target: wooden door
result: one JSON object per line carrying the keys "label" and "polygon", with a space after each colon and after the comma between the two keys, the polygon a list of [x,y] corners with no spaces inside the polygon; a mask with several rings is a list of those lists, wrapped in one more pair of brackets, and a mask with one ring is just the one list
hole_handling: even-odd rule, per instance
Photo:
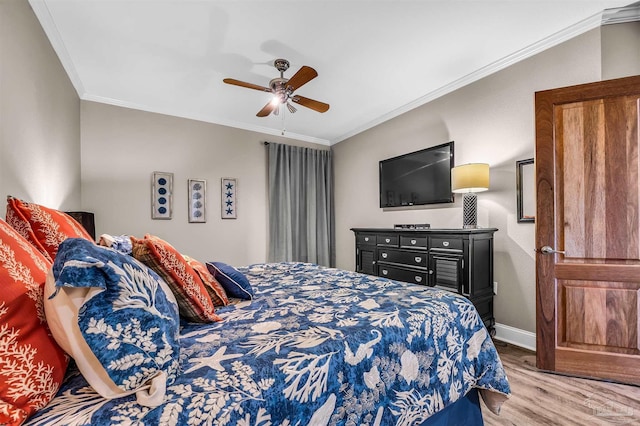
{"label": "wooden door", "polygon": [[636,384],[640,384],[639,306],[640,302],[640,170],[638,125],[640,101],[640,76],[540,92],[536,93],[536,261],[537,367],[544,370]]}

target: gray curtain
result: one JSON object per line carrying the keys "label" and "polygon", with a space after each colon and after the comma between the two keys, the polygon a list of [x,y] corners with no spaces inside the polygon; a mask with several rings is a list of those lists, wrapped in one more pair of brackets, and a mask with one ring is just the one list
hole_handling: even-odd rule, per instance
{"label": "gray curtain", "polygon": [[332,156],[330,151],[313,149],[274,143],[268,143],[269,193],[269,262],[293,261],[314,263],[326,266],[335,266],[333,186],[333,173]]}

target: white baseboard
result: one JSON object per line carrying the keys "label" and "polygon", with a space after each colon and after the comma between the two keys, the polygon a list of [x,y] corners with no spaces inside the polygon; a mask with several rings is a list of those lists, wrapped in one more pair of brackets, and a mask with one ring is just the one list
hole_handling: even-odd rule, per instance
{"label": "white baseboard", "polygon": [[521,347],[527,349],[534,351],[536,350],[536,334],[528,331],[523,330],[503,324],[495,323],[495,329],[496,333],[494,337],[495,339]]}

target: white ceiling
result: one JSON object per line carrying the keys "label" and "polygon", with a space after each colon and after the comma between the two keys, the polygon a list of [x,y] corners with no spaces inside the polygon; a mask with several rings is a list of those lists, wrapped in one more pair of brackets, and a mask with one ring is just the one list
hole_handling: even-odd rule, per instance
{"label": "white ceiling", "polygon": [[[318,143],[333,144],[522,59],[602,24],[603,10],[628,5],[632,0],[433,0],[415,1],[381,0],[321,1],[303,0],[289,1],[87,0],[29,0],[81,99],[106,103],[278,135],[286,128],[285,136]],[[275,58],[286,58],[292,66],[284,75],[289,78],[304,64],[313,67],[320,75],[296,91],[300,95],[331,104],[329,111],[323,114],[300,106],[297,113],[260,118],[255,115],[270,99],[270,94],[222,83],[223,78],[233,78],[263,86],[280,73],[272,66]],[[616,16],[610,10],[605,16]]]}

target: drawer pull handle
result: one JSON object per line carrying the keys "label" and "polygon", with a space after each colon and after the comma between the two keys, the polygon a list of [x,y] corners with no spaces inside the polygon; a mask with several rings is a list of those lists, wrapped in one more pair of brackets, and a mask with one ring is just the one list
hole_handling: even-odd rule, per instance
{"label": "drawer pull handle", "polygon": [[415,280],[418,284],[419,283],[422,281],[422,277],[420,276],[415,276]]}
{"label": "drawer pull handle", "polygon": [[416,263],[420,263],[422,260],[422,258],[417,256],[415,258],[414,256],[414,260]]}
{"label": "drawer pull handle", "polygon": [[364,241],[368,242],[369,241],[369,237],[365,237],[364,240]]}
{"label": "drawer pull handle", "polygon": [[382,254],[381,252],[381,257],[386,259],[388,256],[388,254],[383,252]]}
{"label": "drawer pull handle", "polygon": [[383,268],[382,273],[383,275],[387,275],[388,273],[388,271],[384,269]]}
{"label": "drawer pull handle", "polygon": [[386,238],[385,241],[386,243],[390,243],[390,239],[388,238]]}
{"label": "drawer pull handle", "polygon": [[443,243],[442,243],[444,247],[448,247],[450,243],[447,241],[443,241]]}
{"label": "drawer pull handle", "polygon": [[428,272],[431,276],[432,274],[433,276],[434,272],[433,270],[429,270]]}
{"label": "drawer pull handle", "polygon": [[411,239],[413,240],[410,240],[410,242],[412,245],[416,245],[417,241],[415,239]]}

